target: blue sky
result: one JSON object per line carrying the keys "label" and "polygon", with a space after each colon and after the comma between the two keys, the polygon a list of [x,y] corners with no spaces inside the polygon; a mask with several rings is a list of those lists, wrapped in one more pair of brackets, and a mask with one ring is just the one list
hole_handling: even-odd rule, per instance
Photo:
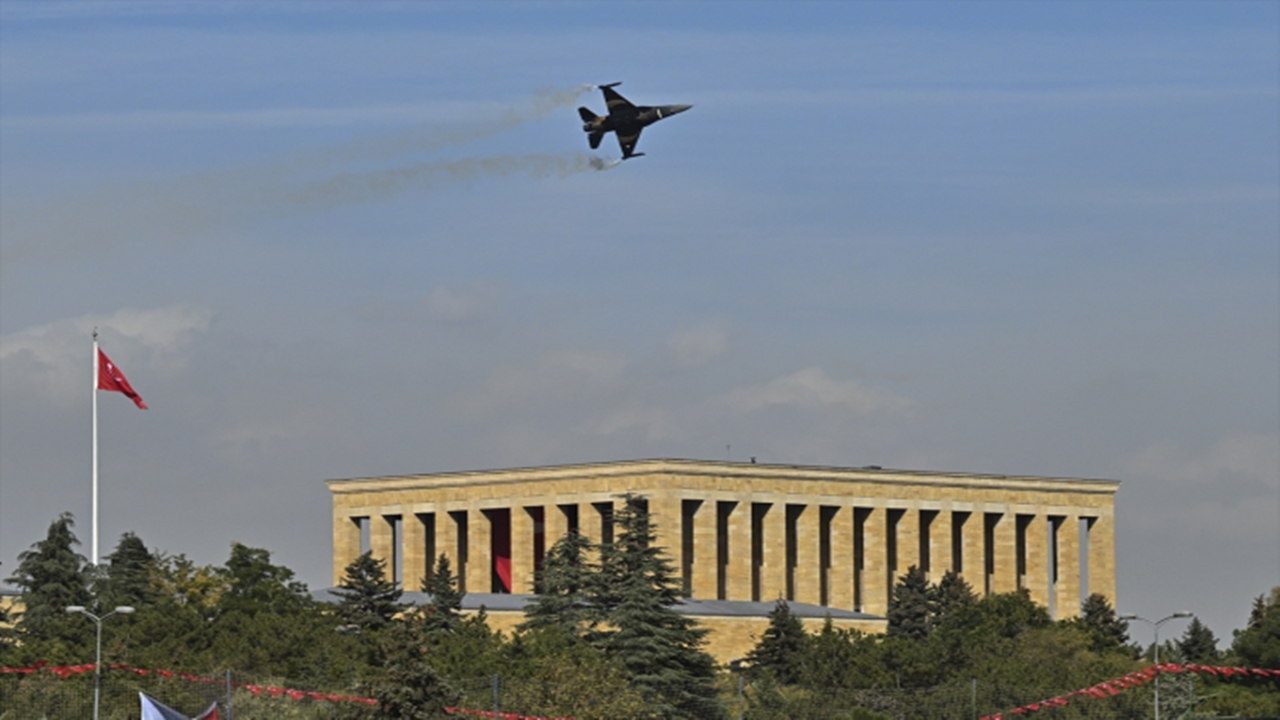
{"label": "blue sky", "polygon": [[[103,545],[134,529],[152,546],[219,563],[233,540],[266,547],[314,586],[328,584],[328,478],[669,456],[736,460],[1119,478],[1120,610],[1148,615],[1191,609],[1225,640],[1246,618],[1251,598],[1280,582],[1280,130],[1280,7],[1273,3],[44,3],[4,2],[0,16],[0,571],[68,509],[89,539],[89,332],[92,327],[153,409],[141,414],[122,398],[102,397]],[[604,105],[584,84],[611,82],[638,104],[694,103],[694,109],[644,131],[640,160],[594,172],[574,107]]]}

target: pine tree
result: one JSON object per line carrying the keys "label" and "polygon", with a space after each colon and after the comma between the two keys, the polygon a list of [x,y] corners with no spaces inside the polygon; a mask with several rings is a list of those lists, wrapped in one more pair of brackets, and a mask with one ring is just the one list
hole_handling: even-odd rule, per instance
{"label": "pine tree", "polygon": [[463,594],[458,589],[458,578],[453,573],[447,556],[441,552],[431,577],[422,580],[421,590],[432,597],[423,617],[424,629],[428,632],[455,632],[462,622],[461,609]]}
{"label": "pine tree", "polygon": [[799,619],[791,612],[788,603],[780,598],[768,615],[769,625],[754,648],[744,657],[751,676],[758,677],[767,672],[778,682],[787,685],[798,683],[800,677],[800,663],[808,638]]}
{"label": "pine tree", "polygon": [[383,646],[385,677],[377,681],[365,684],[361,689],[379,701],[374,717],[390,720],[427,720],[446,717],[445,708],[456,704],[460,697],[426,660],[425,651],[426,646],[413,625],[397,625]]}
{"label": "pine tree", "polygon": [[1255,628],[1261,625],[1268,611],[1268,606],[1263,595],[1259,595],[1254,600],[1252,605],[1249,619],[1246,625],[1246,630]]}
{"label": "pine tree", "polygon": [[601,566],[593,582],[593,603],[610,629],[595,635],[595,642],[606,654],[621,664],[632,683],[642,691],[657,716],[672,718],[721,718],[725,714],[715,695],[715,660],[702,649],[707,631],[672,608],[681,601],[670,562],[655,543],[656,537],[644,498],[628,493],[622,496],[623,508],[614,515],[616,539],[601,546]]}
{"label": "pine tree", "polygon": [[894,586],[887,615],[888,621],[887,636],[921,640],[925,639],[930,633],[935,591],[930,585],[923,570],[913,564]]}
{"label": "pine tree", "polygon": [[1280,587],[1272,589],[1270,598],[1259,597],[1255,604],[1249,625],[1243,631],[1236,631],[1232,646],[1232,651],[1244,665],[1260,668],[1280,668]]}
{"label": "pine tree", "polygon": [[1082,605],[1082,614],[1078,621],[1088,630],[1093,638],[1092,649],[1096,652],[1101,652],[1122,647],[1128,643],[1128,623],[1118,618],[1110,603],[1104,595],[1097,593],[1089,595]]}
{"label": "pine tree", "polygon": [[404,605],[399,603],[403,591],[393,582],[386,578],[386,564],[384,560],[374,558],[369,550],[360,555],[346,567],[343,580],[333,594],[339,597],[338,612],[345,622],[357,626],[362,630],[376,632],[385,629],[393,617],[403,611]]}
{"label": "pine tree", "polygon": [[586,560],[592,548],[590,541],[576,532],[570,532],[555,543],[546,554],[536,582],[537,594],[524,608],[525,620],[519,627],[524,630],[559,627],[571,636],[582,637],[591,624],[592,614],[588,593],[594,568]]}
{"label": "pine tree", "polygon": [[155,604],[158,595],[154,583],[157,566],[157,559],[134,533],[126,532],[121,537],[114,551],[106,557],[108,564],[94,585],[100,608],[106,609],[124,605],[139,608],[148,607]]}
{"label": "pine tree", "polygon": [[933,627],[939,626],[953,612],[957,609],[971,604],[977,600],[976,596],[971,587],[961,576],[953,571],[948,570],[937,585],[934,595],[933,618]]}
{"label": "pine tree", "polygon": [[1177,641],[1176,646],[1184,661],[1195,663],[1206,663],[1211,664],[1216,662],[1218,656],[1217,639],[1211,629],[1201,623],[1197,617],[1193,617],[1191,622],[1187,627],[1182,637]]}
{"label": "pine tree", "polygon": [[66,624],[65,608],[69,606],[89,606],[92,599],[88,589],[89,576],[86,567],[86,559],[72,549],[80,544],[73,531],[74,519],[72,513],[64,513],[50,525],[46,538],[18,555],[19,563],[14,575],[5,580],[23,590],[22,596],[23,610],[19,617],[18,631],[37,639],[59,632]]}

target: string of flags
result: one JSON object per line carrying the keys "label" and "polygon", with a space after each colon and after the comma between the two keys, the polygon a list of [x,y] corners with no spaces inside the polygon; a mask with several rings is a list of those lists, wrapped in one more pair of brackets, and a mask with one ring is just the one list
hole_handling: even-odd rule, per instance
{"label": "string of flags", "polygon": [[1241,678],[1249,677],[1280,678],[1280,669],[1268,669],[1174,663],[1163,663],[1147,667],[1120,677],[1098,683],[1089,687],[996,714],[983,717],[979,720],[1006,720],[1006,716],[1021,716],[1044,709],[1067,706],[1071,698],[1086,697],[1099,699],[1115,696],[1128,689],[1138,687],[1152,681],[1161,673],[1172,673],[1177,674],[1188,672],[1226,678]]}
{"label": "string of flags", "polygon": [[[243,683],[230,683],[231,687],[242,689],[256,696],[285,697],[294,701],[311,700],[334,702],[351,702],[373,706],[378,704],[377,700],[370,698]],[[96,663],[53,665],[44,660],[27,667],[12,667],[0,666],[0,674],[29,675],[43,670],[64,679],[95,670]],[[226,681],[220,678],[202,676],[162,669],[142,669],[120,664],[107,664],[103,669],[130,672],[140,676],[151,675],[164,678],[174,678],[194,682],[224,685]],[[447,707],[446,712],[450,714],[467,715],[507,720],[573,720],[569,718],[552,718],[463,708]],[[217,720],[216,708],[213,715],[206,714],[198,717]],[[144,708],[148,701],[158,705],[152,698],[144,698]],[[165,718],[161,713],[152,717]]]}
{"label": "string of flags", "polygon": [[[1243,679],[1249,677],[1280,679],[1280,669],[1271,669],[1175,663],[1161,663],[1075,691],[981,718],[981,720],[1006,720],[1011,716],[1020,716],[1050,708],[1067,706],[1072,698],[1105,698],[1115,696],[1126,690],[1144,685],[1152,681],[1161,673],[1181,674],[1186,672],[1223,678]],[[335,702],[352,702],[377,706],[377,700],[370,698],[251,684],[231,683],[232,687],[243,689],[256,696],[265,694],[271,697],[286,697],[294,701],[311,700]],[[65,679],[71,676],[94,671],[95,663],[72,665],[50,665],[44,660],[33,665],[21,668],[0,666],[0,674],[29,674],[46,671]],[[222,679],[166,670],[147,670],[119,664],[104,665],[105,669],[131,672],[141,676],[153,675],[165,678],[176,678],[192,682],[224,684]],[[447,713],[492,718],[502,720],[572,720],[568,718],[550,718],[483,710],[449,707]]]}
{"label": "string of flags", "polygon": [[[376,706],[377,701],[371,698],[300,690],[270,686],[262,686],[254,684],[231,683],[231,687],[243,689],[256,696],[266,694],[272,697],[284,696],[296,701],[307,699],[335,702],[353,702]],[[73,665],[50,665],[45,661],[24,668],[0,667],[0,674],[30,674],[43,670],[65,679],[71,676],[94,671],[96,665],[92,663]],[[140,676],[152,675],[164,678],[175,678],[188,681],[224,685],[225,681],[219,678],[207,677],[161,669],[142,669],[120,664],[110,664],[102,666],[107,670],[116,670],[135,673]]]}

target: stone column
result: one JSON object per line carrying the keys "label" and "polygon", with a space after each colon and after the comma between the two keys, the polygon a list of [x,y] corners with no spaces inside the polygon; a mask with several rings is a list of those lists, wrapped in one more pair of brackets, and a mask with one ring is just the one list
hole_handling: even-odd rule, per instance
{"label": "stone column", "polygon": [[1017,564],[1016,515],[1011,512],[1000,514],[993,514],[998,518],[993,530],[994,554],[994,565],[991,589],[993,593],[1005,593],[1017,591]]}
{"label": "stone column", "polygon": [[772,503],[763,518],[762,526],[763,534],[762,540],[763,560],[760,570],[760,601],[771,603],[786,596],[787,557],[786,528],[786,508],[785,503]]}
{"label": "stone column", "polygon": [[402,546],[401,550],[402,564],[402,577],[401,588],[407,591],[417,591],[427,572],[426,541],[424,519],[422,515],[410,513],[402,519]]}
{"label": "stone column", "polygon": [[828,606],[846,610],[854,610],[853,586],[854,558],[854,513],[852,507],[842,506],[830,509],[834,511],[830,518],[829,532],[830,564],[828,571]]}
{"label": "stone column", "polygon": [[863,524],[862,612],[883,617],[887,614],[890,587],[888,583],[887,548],[888,529],[887,520],[887,507],[868,508]]}
{"label": "stone column", "polygon": [[395,552],[393,532],[393,522],[396,516],[378,514],[370,517],[370,549],[374,558],[382,560],[386,563],[386,576],[390,579],[394,575],[395,557]]}
{"label": "stone column", "polygon": [[716,527],[717,515],[716,500],[702,500],[693,518],[694,527],[693,538],[692,597],[700,599],[717,599],[718,548]]}
{"label": "stone column", "polygon": [[468,524],[467,559],[466,577],[467,576],[467,593],[487,593],[492,591],[492,573],[491,540],[492,536],[489,518],[482,511],[470,508],[467,512]]}
{"label": "stone column", "polygon": [[1049,604],[1048,548],[1047,543],[1048,528],[1045,514],[1037,514],[1028,518],[1024,538],[1026,554],[1025,560],[1026,574],[1025,582],[1032,601],[1047,608]]}
{"label": "stone column", "polygon": [[530,507],[515,506],[510,509],[511,535],[511,593],[516,594],[529,594],[533,592],[535,576],[535,521],[532,512],[536,508]]}
{"label": "stone column", "polygon": [[333,524],[333,585],[338,585],[344,579],[346,567],[360,555],[361,534],[360,530],[359,519],[345,515],[335,505]]}
{"label": "stone column", "polygon": [[957,513],[954,521],[963,523],[961,531],[962,545],[961,549],[962,577],[970,586],[977,597],[983,597],[986,588],[985,567],[985,551],[984,512]]}
{"label": "stone column", "polygon": [[920,566],[919,552],[920,544],[920,511],[915,508],[909,508],[903,511],[897,526],[896,539],[896,566],[892,580],[892,584],[896,584],[901,577],[905,575],[911,566]]}
{"label": "stone column", "polygon": [[465,591],[466,585],[466,545],[465,541],[468,529],[468,511],[450,511],[437,514],[436,528],[437,532],[437,552],[448,557],[451,572],[457,577],[459,589]]}
{"label": "stone column", "polygon": [[822,570],[820,560],[820,505],[799,505],[794,507],[798,510],[795,516],[795,528],[796,542],[795,565],[793,569],[794,599],[798,602],[819,605],[821,601],[820,590],[820,574]]}
{"label": "stone column", "polygon": [[661,493],[648,499],[650,518],[654,528],[657,545],[662,548],[676,573],[676,577],[678,581],[682,546],[682,500],[670,493]]}
{"label": "stone column", "polygon": [[1081,608],[1080,590],[1079,539],[1079,520],[1077,516],[1070,515],[1056,518],[1053,526],[1056,539],[1056,580],[1054,585],[1055,595],[1055,621],[1079,616]]}
{"label": "stone column", "polygon": [[740,501],[733,507],[728,520],[728,566],[726,570],[726,599],[731,600],[750,601],[752,597],[752,568],[751,503],[747,501]]}
{"label": "stone column", "polygon": [[581,536],[593,544],[597,544],[601,541],[599,515],[591,503],[580,503],[576,505],[578,516],[578,531]]}
{"label": "stone column", "polygon": [[950,511],[936,511],[930,524],[929,533],[930,568],[929,576],[931,581],[935,583],[939,582],[948,571],[954,570],[952,545],[953,531],[952,523],[953,515]]}
{"label": "stone column", "polygon": [[545,507],[545,537],[546,549],[548,552],[555,543],[568,534],[569,528],[568,518],[561,505],[552,504]]}
{"label": "stone column", "polygon": [[1115,589],[1115,557],[1113,516],[1101,515],[1089,519],[1088,532],[1088,593],[1093,594],[1103,594],[1114,608],[1117,603]]}

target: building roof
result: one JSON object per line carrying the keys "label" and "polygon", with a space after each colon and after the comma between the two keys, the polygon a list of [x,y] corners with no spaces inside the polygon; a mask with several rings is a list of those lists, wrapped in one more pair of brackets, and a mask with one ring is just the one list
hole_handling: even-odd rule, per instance
{"label": "building roof", "polygon": [[[692,616],[737,617],[764,617],[774,608],[775,602],[765,602],[714,600],[705,600],[686,598],[673,607],[680,614]],[[462,607],[463,611],[521,612],[535,596],[528,594],[468,593],[463,596]],[[834,619],[865,620],[883,620],[882,616],[797,602],[788,602],[792,614],[801,618],[824,618],[829,615]],[[420,592],[403,592],[401,602],[420,606],[430,604],[431,595]],[[336,603],[340,599],[332,592],[338,588],[312,590],[311,596],[318,601]]]}
{"label": "building roof", "polygon": [[512,482],[547,481],[599,477],[662,473],[785,480],[811,480],[893,484],[907,483],[939,486],[990,487],[1003,489],[1057,489],[1088,493],[1115,494],[1120,484],[1117,480],[888,469],[877,466],[847,467],[658,458],[562,465],[339,479],[327,480],[331,492],[338,493],[405,488],[444,487]]}

